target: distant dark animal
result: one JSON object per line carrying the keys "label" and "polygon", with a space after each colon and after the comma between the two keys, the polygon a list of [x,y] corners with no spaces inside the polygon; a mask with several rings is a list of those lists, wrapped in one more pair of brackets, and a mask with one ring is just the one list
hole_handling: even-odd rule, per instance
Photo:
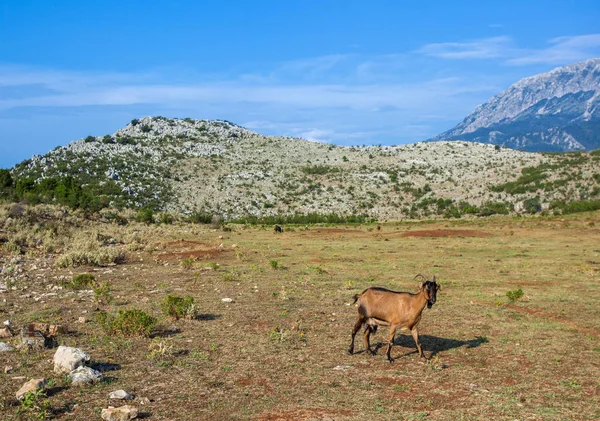
{"label": "distant dark animal", "polygon": [[377,225],[376,229],[378,230],[376,231],[381,231],[381,226],[379,225]]}
{"label": "distant dark animal", "polygon": [[354,349],[354,341],[356,333],[365,325],[364,338],[365,348],[368,353],[375,355],[370,346],[370,335],[375,333],[379,326],[390,326],[387,351],[386,355],[389,362],[393,362],[390,353],[397,328],[410,330],[418,350],[420,356],[425,358],[419,341],[417,328],[421,318],[422,312],[426,305],[429,309],[435,304],[437,292],[440,288],[434,275],[433,281],[429,281],[424,275],[418,274],[415,278],[422,277],[423,279],[416,294],[405,292],[398,292],[378,287],[371,287],[359,294],[354,295],[354,302],[358,302],[358,318],[353,329],[351,342],[348,352],[353,355]]}
{"label": "distant dark animal", "polygon": [[275,233],[282,233],[284,232],[283,227],[279,226],[280,225],[275,225],[274,230]]}

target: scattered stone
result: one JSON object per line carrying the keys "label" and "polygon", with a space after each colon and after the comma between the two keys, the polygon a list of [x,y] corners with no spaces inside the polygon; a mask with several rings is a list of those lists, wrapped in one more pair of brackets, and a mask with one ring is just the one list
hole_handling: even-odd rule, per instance
{"label": "scattered stone", "polygon": [[106,421],[126,421],[134,419],[138,416],[138,409],[135,407],[129,405],[125,405],[117,408],[110,406],[106,409],[103,409],[101,413],[101,418]]}
{"label": "scattered stone", "polygon": [[235,301],[231,298],[227,298],[229,297],[226,298],[222,298],[222,302],[227,303],[232,303]]}
{"label": "scattered stone", "polygon": [[46,340],[45,336],[38,330],[34,329],[34,325],[30,324],[25,328],[21,329],[21,333],[22,347],[31,350],[41,350],[45,348]]}
{"label": "scattered stone", "polygon": [[109,398],[110,399],[126,400],[130,400],[135,399],[133,395],[123,390],[118,390],[110,393]]}
{"label": "scattered stone", "polygon": [[234,249],[236,249],[238,247],[237,244],[232,244],[231,248]]}
{"label": "scattered stone", "polygon": [[340,371],[345,371],[353,367],[349,366],[339,365],[335,367],[334,366],[333,370]]}
{"label": "scattered stone", "polygon": [[13,335],[9,327],[5,327],[0,329],[0,338],[9,338],[13,336]]}
{"label": "scattered stone", "polygon": [[54,372],[59,373],[70,373],[76,368],[84,365],[84,363],[90,361],[90,356],[80,349],[71,347],[59,346],[54,356]]}
{"label": "scattered stone", "polygon": [[7,320],[3,322],[3,325],[10,328],[12,325],[12,324],[11,320]]}
{"label": "scattered stone", "polygon": [[5,366],[4,368],[4,372],[5,374],[9,374],[13,369],[13,367],[9,366]]}
{"label": "scattered stone", "polygon": [[89,367],[81,366],[74,370],[67,376],[71,378],[71,384],[75,386],[79,386],[83,385],[96,383],[102,380],[103,376],[100,372]]}
{"label": "scattered stone", "polygon": [[30,392],[35,392],[40,389],[41,389],[46,385],[46,381],[43,377],[39,379],[33,379],[25,383],[16,393],[16,398],[19,400],[23,399],[26,394]]}
{"label": "scattered stone", "polygon": [[6,352],[13,351],[15,348],[3,342],[0,342],[0,352]]}
{"label": "scattered stone", "polygon": [[149,398],[145,397],[140,397],[138,401],[140,405],[149,405],[150,403],[150,402]]}
{"label": "scattered stone", "polygon": [[79,317],[78,320],[79,323],[84,324],[88,321],[87,320],[85,317]]}

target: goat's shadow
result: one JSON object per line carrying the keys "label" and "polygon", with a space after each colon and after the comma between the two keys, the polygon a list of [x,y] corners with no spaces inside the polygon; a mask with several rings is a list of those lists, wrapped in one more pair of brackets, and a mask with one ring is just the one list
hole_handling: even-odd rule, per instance
{"label": "goat's shadow", "polygon": [[[430,335],[419,335],[419,340],[421,344],[422,348],[425,353],[429,353],[428,357],[430,358],[436,355],[440,352],[462,347],[471,348],[479,347],[480,345],[488,342],[487,338],[482,336],[478,336],[473,339],[467,340],[462,340],[438,337]],[[393,343],[394,346],[398,346],[406,348],[413,348],[413,351],[400,355],[399,357],[410,355],[417,352],[415,342],[410,334],[396,334]],[[382,342],[380,341],[372,345],[373,350],[376,354],[380,348],[387,346],[387,342]]]}

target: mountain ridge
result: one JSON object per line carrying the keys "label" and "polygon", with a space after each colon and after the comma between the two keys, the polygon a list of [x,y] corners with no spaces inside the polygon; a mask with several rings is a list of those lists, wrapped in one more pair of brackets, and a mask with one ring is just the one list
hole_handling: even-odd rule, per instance
{"label": "mountain ridge", "polygon": [[[600,147],[600,88],[600,57],[559,67],[547,72],[521,79],[477,108],[453,128],[430,139],[430,141],[447,140],[463,140],[494,144],[529,151],[563,151],[590,150]],[[532,107],[537,112],[531,113]]]}

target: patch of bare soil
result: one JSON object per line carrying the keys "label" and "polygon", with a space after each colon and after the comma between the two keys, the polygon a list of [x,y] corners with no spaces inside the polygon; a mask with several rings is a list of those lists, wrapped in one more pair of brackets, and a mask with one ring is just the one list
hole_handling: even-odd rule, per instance
{"label": "patch of bare soil", "polygon": [[485,237],[490,236],[490,234],[482,231],[472,230],[419,230],[415,231],[410,231],[406,232],[401,235],[403,237]]}
{"label": "patch of bare soil", "polygon": [[337,410],[317,408],[307,408],[305,409],[300,409],[275,413],[270,412],[261,414],[256,418],[261,421],[332,421],[352,416],[353,412],[349,410]]}

